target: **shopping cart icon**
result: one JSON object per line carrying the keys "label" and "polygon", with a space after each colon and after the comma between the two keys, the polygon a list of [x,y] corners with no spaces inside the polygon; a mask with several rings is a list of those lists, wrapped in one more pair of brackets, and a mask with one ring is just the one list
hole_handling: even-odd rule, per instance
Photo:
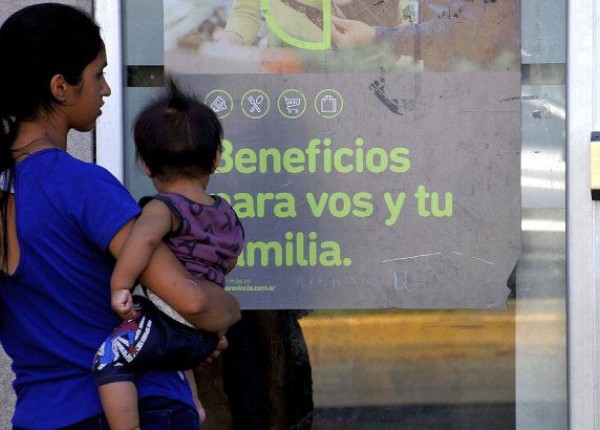
{"label": "shopping cart icon", "polygon": [[302,101],[300,98],[294,97],[290,97],[284,96],[285,106],[288,114],[299,114],[300,109]]}

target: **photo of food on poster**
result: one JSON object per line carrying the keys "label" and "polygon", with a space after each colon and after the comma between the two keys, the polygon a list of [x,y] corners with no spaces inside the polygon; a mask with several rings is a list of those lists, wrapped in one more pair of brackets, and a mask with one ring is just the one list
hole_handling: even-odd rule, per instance
{"label": "photo of food on poster", "polygon": [[188,89],[201,96],[222,121],[225,133],[221,161],[208,189],[230,201],[245,227],[247,243],[236,267],[229,276],[226,288],[237,296],[245,309],[431,308],[504,308],[510,291],[508,284],[520,252],[520,110],[519,1],[513,0],[164,0],[165,70]]}

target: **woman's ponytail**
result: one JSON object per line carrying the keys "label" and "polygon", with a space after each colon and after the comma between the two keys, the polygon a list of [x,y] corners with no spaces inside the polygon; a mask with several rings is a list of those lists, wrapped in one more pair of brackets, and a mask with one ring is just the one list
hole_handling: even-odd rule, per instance
{"label": "woman's ponytail", "polygon": [[11,151],[11,147],[16,137],[18,126],[18,120],[13,116],[3,113],[3,109],[0,108],[0,173],[10,169],[14,166],[14,160]]}

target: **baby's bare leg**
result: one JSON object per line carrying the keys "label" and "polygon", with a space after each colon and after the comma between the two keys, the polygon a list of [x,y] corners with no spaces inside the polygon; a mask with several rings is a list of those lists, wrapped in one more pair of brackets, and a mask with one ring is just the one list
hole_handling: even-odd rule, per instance
{"label": "baby's bare leg", "polygon": [[121,382],[113,382],[99,386],[99,392],[103,409],[111,430],[139,430],[140,428],[137,391],[134,383],[125,381]]}
{"label": "baby's bare leg", "polygon": [[206,418],[206,412],[199,398],[198,392],[194,373],[192,369],[184,371],[184,373],[190,386],[192,392],[193,398],[197,411],[199,415],[200,421],[202,424]]}

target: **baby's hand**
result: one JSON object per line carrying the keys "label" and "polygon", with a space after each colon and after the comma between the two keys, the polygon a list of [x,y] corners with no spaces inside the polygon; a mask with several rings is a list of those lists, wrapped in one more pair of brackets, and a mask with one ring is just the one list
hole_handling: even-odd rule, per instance
{"label": "baby's hand", "polygon": [[111,304],[112,308],[122,319],[127,320],[135,318],[135,312],[133,308],[133,302],[131,294],[129,290],[118,290],[120,291],[113,292],[111,298]]}

